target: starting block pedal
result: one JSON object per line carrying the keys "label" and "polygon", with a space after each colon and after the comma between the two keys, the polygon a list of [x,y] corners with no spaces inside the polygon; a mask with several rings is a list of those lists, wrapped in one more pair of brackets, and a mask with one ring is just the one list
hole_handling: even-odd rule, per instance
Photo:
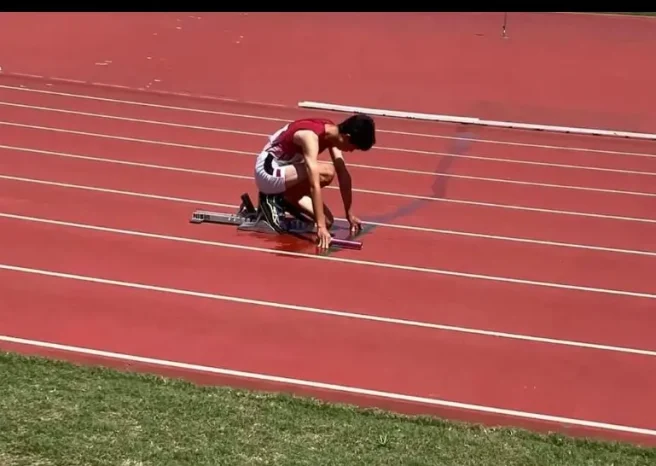
{"label": "starting block pedal", "polygon": [[243,193],[241,196],[242,203],[240,207],[240,211],[243,210],[250,214],[255,214],[257,211],[252,202],[248,193]]}
{"label": "starting block pedal", "polygon": [[190,222],[195,224],[206,223],[226,224],[240,226],[244,221],[256,218],[257,212],[247,192],[241,195],[242,202],[237,213],[233,214],[219,213],[203,210],[196,210],[192,215]]}
{"label": "starting block pedal", "polygon": [[212,223],[236,225],[240,225],[244,221],[245,217],[240,214],[231,214],[219,213],[201,210],[196,210],[192,215],[190,222],[195,224],[206,223]]}

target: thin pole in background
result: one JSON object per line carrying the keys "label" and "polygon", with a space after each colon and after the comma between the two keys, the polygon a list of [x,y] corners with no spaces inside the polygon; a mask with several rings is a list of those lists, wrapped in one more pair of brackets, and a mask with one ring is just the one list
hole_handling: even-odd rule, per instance
{"label": "thin pole in background", "polygon": [[504,19],[502,29],[502,37],[505,39],[509,38],[508,37],[506,32],[507,22],[507,12],[504,12]]}

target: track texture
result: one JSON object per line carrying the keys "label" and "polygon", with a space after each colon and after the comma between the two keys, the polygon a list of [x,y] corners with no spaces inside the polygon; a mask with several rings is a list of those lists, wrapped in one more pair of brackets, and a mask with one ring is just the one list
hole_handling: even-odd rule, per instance
{"label": "track texture", "polygon": [[[5,72],[18,72],[151,89],[216,95],[237,99],[294,105],[301,99],[343,104],[536,123],[656,132],[656,120],[649,97],[656,79],[656,67],[650,58],[654,48],[656,21],[651,18],[619,18],[610,16],[511,12],[508,16],[508,39],[501,39],[503,13],[292,13],[128,13],[30,14],[8,13],[0,17],[0,30],[8,40],[0,41],[0,64]],[[330,26],[329,40],[316,32]],[[278,65],[284,55],[285,66]],[[309,70],[310,76],[298,76]]]}
{"label": "track texture", "polygon": [[[253,158],[267,136],[288,120],[314,114],[287,108],[164,96],[4,76],[0,81],[0,226],[6,247],[0,253],[0,347],[190,377],[204,382],[286,390],[411,412],[435,413],[461,419],[517,425],[656,444],[656,343],[652,335],[656,319],[656,149],[647,142],[453,126],[379,119],[379,146],[369,154],[350,154],[357,212],[367,224],[363,249],[319,256],[308,242],[240,233],[229,227],[187,223],[194,208],[233,212],[243,191],[253,194]],[[258,89],[246,77],[243,92],[227,87],[226,93],[256,99],[271,95],[273,89]],[[90,354],[84,348],[158,359],[158,365]],[[259,378],[182,368],[166,361],[258,374]],[[640,111],[639,102],[601,102],[614,115]],[[338,188],[326,189],[327,203],[342,217]],[[586,101],[558,100],[551,96],[555,114]],[[452,113],[467,111],[465,100],[444,100]],[[356,103],[395,105],[393,95],[381,97]],[[403,106],[416,104],[412,92],[427,92],[409,84]],[[96,80],[80,66],[68,63],[79,79]],[[76,347],[62,350],[44,348],[43,341]],[[566,15],[580,27],[593,20]],[[97,25],[89,34],[103,28],[98,16],[88,15]],[[472,15],[469,24],[477,25],[487,15]],[[293,98],[283,85],[279,99]],[[368,15],[371,28],[383,19]],[[20,71],[47,74],[53,73],[23,67]],[[115,21],[128,21],[124,15],[107,15]],[[522,109],[512,99],[507,108]],[[27,339],[21,345],[6,337]],[[21,68],[18,55],[11,66]]]}

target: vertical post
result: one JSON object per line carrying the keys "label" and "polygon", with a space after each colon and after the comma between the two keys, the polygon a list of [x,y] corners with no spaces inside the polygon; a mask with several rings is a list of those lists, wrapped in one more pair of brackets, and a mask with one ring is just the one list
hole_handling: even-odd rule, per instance
{"label": "vertical post", "polygon": [[502,37],[505,39],[509,38],[508,37],[506,32],[507,22],[507,12],[504,12],[504,19],[502,29]]}

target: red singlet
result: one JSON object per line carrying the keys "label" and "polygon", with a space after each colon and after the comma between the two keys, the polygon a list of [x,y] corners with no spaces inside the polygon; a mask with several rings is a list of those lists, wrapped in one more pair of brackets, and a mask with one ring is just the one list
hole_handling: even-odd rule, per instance
{"label": "red singlet", "polygon": [[290,123],[273,135],[267,150],[270,153],[277,159],[281,161],[290,161],[299,155],[302,155],[302,148],[294,142],[293,137],[296,132],[300,130],[309,130],[317,134],[319,141],[319,153],[323,152],[327,147],[325,139],[325,124],[335,124],[330,119],[300,119]]}

